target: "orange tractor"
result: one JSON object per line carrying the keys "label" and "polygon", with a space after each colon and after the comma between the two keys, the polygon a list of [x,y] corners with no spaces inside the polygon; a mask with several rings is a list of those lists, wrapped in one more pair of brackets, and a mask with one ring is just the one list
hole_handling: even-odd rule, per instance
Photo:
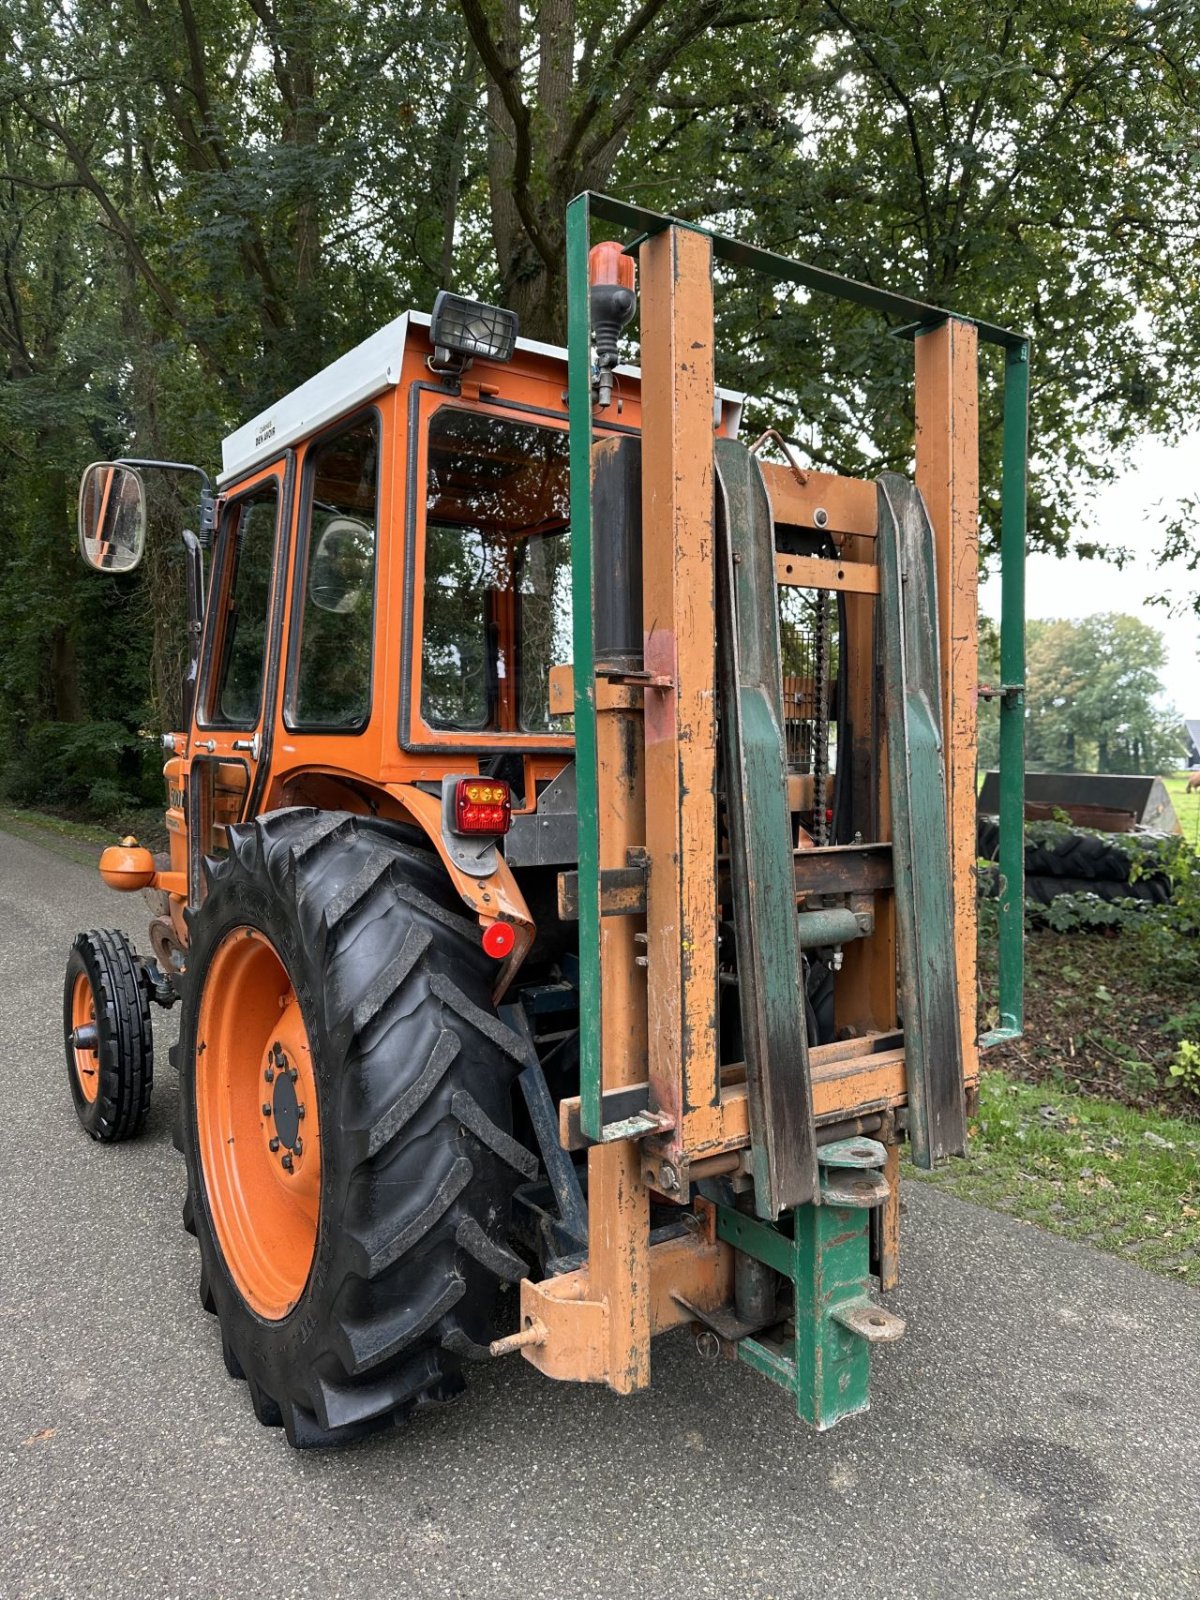
{"label": "orange tractor", "polygon": [[[690,1324],[702,1352],[744,1360],[791,1391],[799,1415],[819,1428],[866,1407],[869,1351],[904,1326],[875,1296],[898,1281],[900,1141],[922,1165],[965,1150],[965,1105],[976,1077],[974,807],[977,348],[982,339],[1006,350],[1006,536],[1020,527],[1027,348],[1025,339],[596,196],[580,196],[568,213],[569,352],[519,340],[512,313],[444,293],[430,315],[401,316],[227,439],[215,495],[199,468],[130,460],[89,467],[80,494],[81,551],[100,571],[129,571],[144,546],[147,473],[199,472],[200,523],[185,534],[191,645],[183,729],[165,736],[169,857],[126,840],[101,856],[105,883],[152,898],[148,955],[111,930],[79,935],[66,968],[67,1074],[83,1128],[106,1143],[138,1133],[152,1093],[151,1004],[181,1004],[178,1137],[189,1175],[183,1221],[200,1246],[200,1300],[218,1319],[227,1370],[247,1383],[256,1414],[300,1446],[352,1440],[459,1390],[465,1364],[517,1352],[548,1375],[636,1390],[649,1383],[651,1337]],[[861,302],[910,327],[916,354],[917,477],[858,481],[802,470],[775,436],[739,443],[741,398],[713,384],[713,261]],[[618,338],[640,309],[641,370],[618,367]],[[1020,606],[1004,617],[1010,668]],[[591,246],[597,218],[623,237]],[[1019,669],[1004,704],[1019,719]]]}

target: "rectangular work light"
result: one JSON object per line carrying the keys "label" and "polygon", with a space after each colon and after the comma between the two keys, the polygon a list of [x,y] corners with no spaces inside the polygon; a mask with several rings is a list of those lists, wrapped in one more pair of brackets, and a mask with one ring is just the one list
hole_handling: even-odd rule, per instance
{"label": "rectangular work light", "polygon": [[442,365],[452,356],[467,358],[480,357],[500,362],[508,362],[514,353],[518,330],[518,320],[516,312],[452,294],[443,290],[436,296],[430,326],[430,338],[435,347],[435,360]]}

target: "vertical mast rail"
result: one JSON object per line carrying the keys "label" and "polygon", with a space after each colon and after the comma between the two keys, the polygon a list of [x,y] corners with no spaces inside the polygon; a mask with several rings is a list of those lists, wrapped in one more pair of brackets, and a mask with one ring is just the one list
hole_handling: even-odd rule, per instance
{"label": "vertical mast rail", "polygon": [[592,415],[590,314],[588,263],[590,223],[588,194],[573,199],[567,207],[566,238],[568,323],[568,384],[575,736],[578,830],[580,1042],[580,1117],[582,1130],[589,1139],[600,1140],[602,1129],[599,818],[592,590],[591,479]]}
{"label": "vertical mast rail", "polygon": [[1023,1028],[1024,928],[1024,777],[1025,665],[1024,632],[1027,448],[1029,381],[1029,345],[1023,343],[1006,351],[1003,408],[1001,510],[1001,674],[999,765],[999,927],[998,932],[1000,1025],[980,1041],[985,1046],[1019,1036]]}

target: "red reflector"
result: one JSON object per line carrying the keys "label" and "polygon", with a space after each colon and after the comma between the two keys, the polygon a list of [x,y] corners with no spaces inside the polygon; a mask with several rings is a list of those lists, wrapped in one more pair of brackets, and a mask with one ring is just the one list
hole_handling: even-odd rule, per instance
{"label": "red reflector", "polygon": [[512,951],[515,945],[515,931],[511,924],[503,922],[494,922],[483,932],[482,941],[484,952],[494,959],[501,960],[507,957]]}
{"label": "red reflector", "polygon": [[454,811],[456,831],[465,834],[502,834],[508,831],[511,821],[511,805],[509,788],[505,782],[489,778],[469,778],[459,780],[456,786]]}

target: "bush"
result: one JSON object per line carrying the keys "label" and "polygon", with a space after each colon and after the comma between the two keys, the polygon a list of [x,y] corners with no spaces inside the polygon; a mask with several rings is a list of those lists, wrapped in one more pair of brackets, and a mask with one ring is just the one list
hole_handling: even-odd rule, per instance
{"label": "bush", "polygon": [[105,820],[120,811],[162,801],[161,765],[156,741],[113,721],[72,723],[43,722],[30,727],[19,749],[10,751],[0,770],[0,795],[19,806],[68,810],[89,818]]}

